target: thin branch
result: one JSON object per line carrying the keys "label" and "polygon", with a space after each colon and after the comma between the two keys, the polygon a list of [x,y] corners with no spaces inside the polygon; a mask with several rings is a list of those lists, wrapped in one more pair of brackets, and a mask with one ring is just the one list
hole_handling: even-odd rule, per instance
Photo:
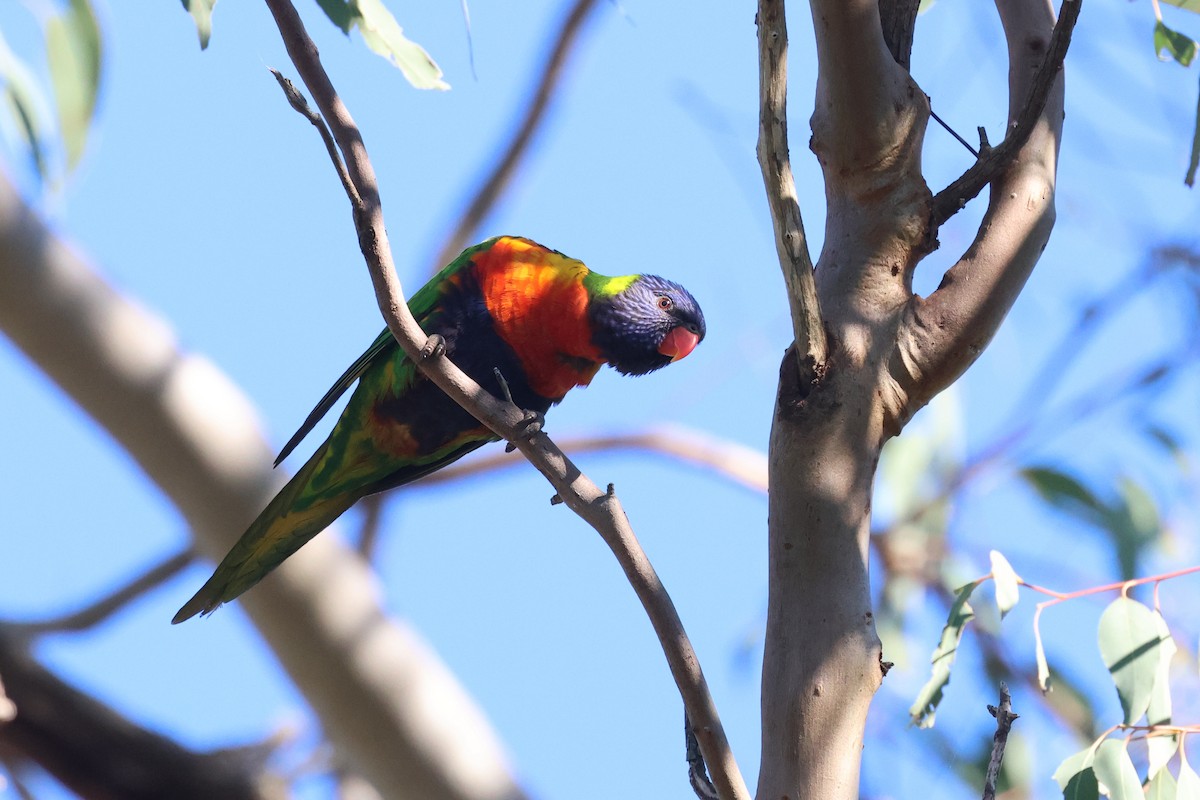
{"label": "thin branch", "polygon": [[1001,144],[982,153],[977,161],[961,176],[935,196],[933,204],[933,227],[935,231],[1000,174],[1008,170],[1038,123],[1055,84],[1059,77],[1083,0],[1063,0],[1059,19],[1055,25],[1047,50],[1020,113],[1010,127],[1008,133]]}
{"label": "thin branch", "polygon": [[473,416],[516,447],[545,475],[564,502],[599,533],[624,569],[657,634],[688,713],[695,725],[700,745],[723,800],[749,798],[698,661],[673,604],[636,539],[626,515],[612,490],[603,493],[539,430],[533,429],[521,408],[498,401],[433,348],[423,353],[428,339],[409,311],[391,258],[375,177],[358,129],[324,71],[317,52],[290,0],[266,0],[291,58],[333,134],[363,205],[355,207],[355,224],[383,316],[402,349],[424,374]]}
{"label": "thin branch", "polygon": [[757,151],[773,225],[777,252],[786,285],[801,376],[819,379],[824,371],[827,358],[827,342],[813,272],[813,264],[808,246],[790,163],[786,101],[788,40],[783,0],[759,0],[757,16],[758,35],[760,116]]}
{"label": "thin branch", "polygon": [[528,104],[512,137],[485,180],[481,183],[452,231],[447,237],[440,249],[430,273],[447,264],[472,242],[475,233],[509,185],[546,117],[547,112],[562,83],[565,67],[591,13],[599,4],[598,0],[576,0],[564,19],[548,55],[540,70]]}
{"label": "thin branch", "polygon": [[982,796],[983,800],[994,800],[996,793],[996,785],[1012,723],[1020,716],[1011,712],[1011,698],[1007,685],[1002,681],[1000,685],[1000,706],[987,705],[988,711],[996,718],[997,727],[994,738]]}
{"label": "thin branch", "polygon": [[190,547],[170,556],[104,597],[76,611],[57,617],[35,622],[11,624],[11,632],[25,636],[33,636],[55,632],[77,632],[89,629],[103,622],[136,599],[162,584],[182,571],[195,560],[196,554]]}
{"label": "thin branch", "polygon": [[[1009,118],[1014,132],[1002,146],[1005,152],[1022,142],[1015,155],[987,177],[992,183],[987,210],[974,240],[960,260],[946,272],[939,288],[926,299],[913,295],[906,306],[889,370],[903,396],[900,423],[961,375],[982,352],[1012,306],[1041,255],[1054,225],[1057,160],[1064,113],[1064,89],[1060,51],[1069,41],[1070,22],[1056,24],[1049,0],[997,0],[996,5],[1004,27],[1009,59]],[[1064,17],[1077,15],[1081,0],[1064,0]],[[982,164],[998,164],[986,152]],[[1035,109],[1039,112],[1035,123],[1028,122]]]}
{"label": "thin branch", "polygon": [[[767,458],[764,453],[734,442],[713,437],[698,431],[676,426],[665,426],[651,431],[620,434],[587,436],[563,439],[556,443],[564,452],[570,454],[619,450],[636,450],[658,455],[711,471],[723,478],[756,492],[765,493],[767,489]],[[430,485],[471,477],[523,463],[516,453],[493,452],[456,463],[422,478],[419,485]]]}

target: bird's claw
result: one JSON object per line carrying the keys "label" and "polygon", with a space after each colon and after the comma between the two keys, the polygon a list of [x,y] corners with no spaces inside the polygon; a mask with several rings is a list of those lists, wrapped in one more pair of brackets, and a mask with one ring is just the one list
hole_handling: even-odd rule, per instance
{"label": "bird's claw", "polygon": [[523,410],[523,416],[521,421],[517,426],[519,438],[528,439],[534,435],[542,431],[545,423],[545,419],[544,415],[538,412],[529,410]]}
{"label": "bird's claw", "polygon": [[444,337],[436,333],[428,336],[427,340],[420,350],[420,356],[422,360],[427,360],[434,357],[439,357],[445,354],[446,350],[446,343]]}

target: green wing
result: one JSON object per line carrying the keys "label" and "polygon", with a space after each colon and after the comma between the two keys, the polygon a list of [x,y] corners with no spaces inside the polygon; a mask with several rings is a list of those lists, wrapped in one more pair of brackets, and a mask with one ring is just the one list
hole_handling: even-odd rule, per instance
{"label": "green wing", "polygon": [[[339,378],[320,400],[301,425],[280,451],[274,462],[276,467],[291,453],[337,401],[362,375],[376,360],[391,358],[399,345],[386,327],[372,344]],[[444,281],[453,274],[464,268],[475,254],[491,247],[497,239],[493,238],[465,250],[413,295],[408,304],[411,312],[424,330],[436,315]]]}

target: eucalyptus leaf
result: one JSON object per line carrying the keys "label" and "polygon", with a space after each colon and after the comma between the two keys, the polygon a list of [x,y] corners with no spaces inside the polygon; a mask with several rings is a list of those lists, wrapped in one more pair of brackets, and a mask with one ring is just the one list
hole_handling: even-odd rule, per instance
{"label": "eucalyptus leaf", "polygon": [[1180,66],[1188,67],[1196,55],[1198,46],[1196,41],[1186,35],[1167,27],[1160,19],[1155,23],[1153,38],[1156,55],[1161,60],[1166,60],[1163,56],[1164,49]]}
{"label": "eucalyptus leaf", "polygon": [[1190,11],[1197,13],[1200,13],[1200,0],[1162,0],[1166,3]]}
{"label": "eucalyptus leaf", "polygon": [[1013,569],[1005,557],[999,551],[993,550],[989,554],[991,565],[991,573],[994,583],[996,603],[1002,618],[1019,602],[1019,587],[1021,579]]}
{"label": "eucalyptus leaf", "polygon": [[1046,502],[1057,508],[1082,518],[1094,524],[1098,524],[1108,510],[1105,504],[1076,478],[1060,470],[1049,467],[1030,467],[1021,470],[1019,474]]}
{"label": "eucalyptus leaf", "polygon": [[1200,800],[1200,778],[1185,758],[1181,758],[1177,784],[1177,792],[1176,796],[1178,800]]}
{"label": "eucalyptus leaf", "polygon": [[1037,677],[1040,689],[1045,694],[1051,690],[1050,678],[1051,676],[1042,639],[1039,635],[1035,640],[1035,655],[1037,667]]}
{"label": "eucalyptus leaf", "polygon": [[1105,664],[1113,678],[1124,713],[1124,724],[1135,724],[1145,713],[1149,705],[1159,667],[1161,646],[1161,637],[1154,612],[1144,605],[1127,597],[1121,597],[1112,602],[1101,615],[1098,634],[1099,646]]}
{"label": "eucalyptus leaf", "polygon": [[1093,766],[1098,782],[1107,789],[1109,800],[1143,800],[1144,795],[1139,777],[1126,748],[1124,741],[1116,739],[1106,739],[1097,749]]}
{"label": "eucalyptus leaf", "polygon": [[99,89],[102,53],[99,27],[90,0],[70,0],[68,7],[61,13],[50,18],[46,28],[46,42],[51,78],[54,89],[60,129],[66,151],[68,168],[73,168],[82,156]]}
{"label": "eucalyptus leaf", "polygon": [[1099,792],[1093,767],[1097,746],[1093,745],[1084,750],[1074,754],[1063,761],[1055,771],[1053,775],[1063,793],[1064,800],[1098,800]]}
{"label": "eucalyptus leaf", "polygon": [[943,629],[940,641],[932,656],[932,675],[922,688],[909,711],[912,723],[923,728],[933,727],[936,710],[942,699],[945,687],[949,682],[951,669],[966,625],[975,614],[967,601],[978,584],[970,583],[959,589],[954,602],[951,606],[946,624]]}
{"label": "eucalyptus leaf", "polygon": [[442,71],[423,48],[403,35],[403,29],[380,0],[352,0],[353,9],[357,12],[356,21],[367,45],[376,53],[386,58],[399,68],[411,85],[420,89],[450,89],[449,85],[442,80]]}
{"label": "eucalyptus leaf", "polygon": [[192,16],[198,32],[201,50],[207,49],[211,35],[211,19],[216,0],[181,0],[183,6]]}
{"label": "eucalyptus leaf", "polygon": [[1190,187],[1194,185],[1198,167],[1200,167],[1200,94],[1198,97],[1196,119],[1193,136],[1192,146],[1189,161],[1189,166],[1185,178],[1185,184]]}
{"label": "eucalyptus leaf", "polygon": [[1177,785],[1175,779],[1168,770],[1160,770],[1150,781],[1146,791],[1146,800],[1177,800]]}
{"label": "eucalyptus leaf", "polygon": [[355,23],[356,15],[351,9],[349,0],[315,0],[331,21],[345,34],[349,34]]}
{"label": "eucalyptus leaf", "polygon": [[1156,629],[1160,641],[1159,658],[1154,685],[1147,711],[1147,721],[1152,725],[1170,724],[1172,713],[1172,706],[1170,690],[1170,670],[1171,662],[1178,650],[1165,620],[1159,612],[1153,612]]}
{"label": "eucalyptus leaf", "polygon": [[32,71],[8,46],[6,40],[0,34],[0,82],[3,86],[4,103],[12,113],[18,130],[28,149],[37,175],[43,182],[50,178],[49,165],[45,149],[45,140],[48,124],[48,103]]}

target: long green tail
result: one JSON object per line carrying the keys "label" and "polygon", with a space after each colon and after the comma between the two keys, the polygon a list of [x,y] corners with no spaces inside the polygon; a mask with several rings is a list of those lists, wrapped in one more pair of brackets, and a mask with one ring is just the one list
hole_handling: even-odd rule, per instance
{"label": "long green tail", "polygon": [[365,492],[339,492],[316,498],[304,497],[315,469],[328,445],[321,447],[266,507],[221,562],[212,576],[172,619],[172,624],[178,624],[198,614],[209,614],[222,604],[233,600],[251,587],[348,509]]}

